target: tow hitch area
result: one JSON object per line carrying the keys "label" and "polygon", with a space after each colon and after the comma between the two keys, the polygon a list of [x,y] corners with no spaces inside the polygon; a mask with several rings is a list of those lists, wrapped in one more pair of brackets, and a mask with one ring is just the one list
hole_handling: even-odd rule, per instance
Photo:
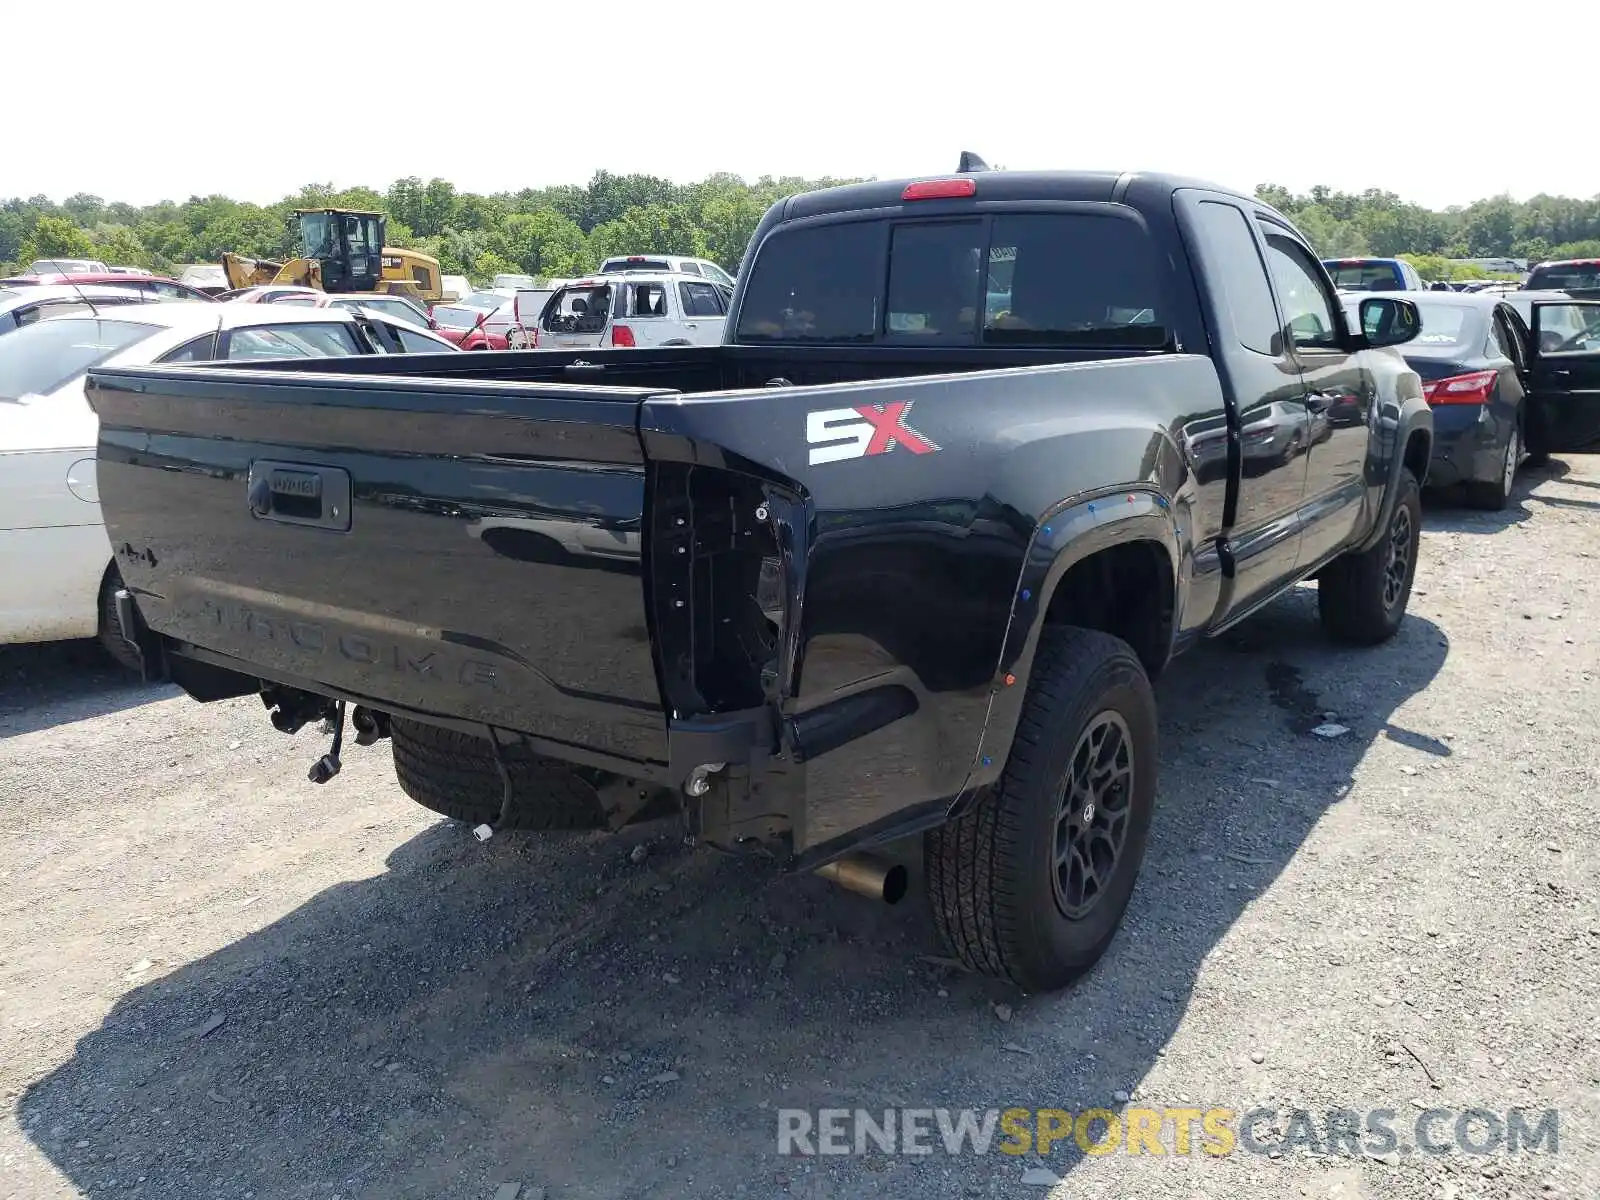
{"label": "tow hitch area", "polygon": [[[263,703],[270,711],[270,719],[274,727],[283,733],[294,735],[312,721],[321,721],[321,733],[332,735],[332,743],[328,752],[316,760],[308,772],[308,779],[317,784],[327,783],[340,772],[345,719],[345,703],[314,695],[292,688],[268,687],[260,693]],[[369,745],[383,735],[376,715],[358,707],[356,717],[358,744]]]}

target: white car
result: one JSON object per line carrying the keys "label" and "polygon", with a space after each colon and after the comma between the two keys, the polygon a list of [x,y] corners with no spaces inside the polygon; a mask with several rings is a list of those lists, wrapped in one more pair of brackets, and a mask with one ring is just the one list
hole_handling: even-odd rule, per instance
{"label": "white car", "polygon": [[352,311],[364,309],[401,320],[425,329],[432,328],[431,317],[420,303],[402,295],[385,293],[342,293],[334,294],[313,291],[307,294],[295,293],[271,298],[265,302],[321,308],[333,307]]}
{"label": "white car", "polygon": [[734,278],[715,263],[701,258],[667,255],[638,255],[616,256],[604,260],[596,274],[627,273],[640,271],[680,273],[703,277],[731,288],[735,282]]}
{"label": "white car", "polygon": [[559,290],[546,303],[537,324],[537,346],[541,349],[563,349],[612,347],[645,348],[721,344],[732,288],[695,276],[671,273],[627,274],[582,279]]}
{"label": "white car", "polygon": [[0,338],[0,644],[98,637],[114,657],[129,667],[137,664],[132,650],[121,637],[113,598],[121,583],[99,507],[96,468],[97,421],[85,398],[84,375],[90,367],[413,352],[454,352],[456,347],[431,332],[371,313],[272,305],[221,305],[197,302],[124,304],[101,312],[46,316]]}
{"label": "white car", "polygon": [[33,285],[13,288],[0,287],[0,336],[43,319],[71,313],[92,313],[96,308],[158,302],[162,299],[134,289],[95,285]]}

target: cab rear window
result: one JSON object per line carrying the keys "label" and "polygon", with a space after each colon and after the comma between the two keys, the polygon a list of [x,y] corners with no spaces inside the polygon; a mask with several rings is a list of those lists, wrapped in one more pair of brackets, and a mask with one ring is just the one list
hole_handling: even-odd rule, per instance
{"label": "cab rear window", "polygon": [[1600,260],[1595,261],[1554,264],[1536,267],[1531,273],[1525,286],[1526,290],[1537,290],[1600,289]]}
{"label": "cab rear window", "polygon": [[1336,287],[1345,291],[1382,291],[1407,290],[1403,273],[1395,262],[1381,260],[1332,260],[1324,263],[1330,274]]}
{"label": "cab rear window", "polygon": [[900,221],[851,221],[780,230],[763,242],[751,268],[736,335],[740,342],[818,342],[1109,348],[1159,348],[1167,343],[1160,262],[1142,226],[1128,218],[1100,213],[1018,213],[986,217]]}

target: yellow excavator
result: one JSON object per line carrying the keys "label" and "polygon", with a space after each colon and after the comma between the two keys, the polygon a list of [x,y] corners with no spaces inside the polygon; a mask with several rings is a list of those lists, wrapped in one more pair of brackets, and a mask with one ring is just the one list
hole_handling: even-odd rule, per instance
{"label": "yellow excavator", "polygon": [[302,238],[302,256],[282,263],[223,253],[221,264],[231,289],[273,284],[305,286],[332,293],[377,292],[404,295],[428,304],[443,299],[439,261],[413,250],[386,246],[386,217],[381,213],[338,209],[296,210]]}

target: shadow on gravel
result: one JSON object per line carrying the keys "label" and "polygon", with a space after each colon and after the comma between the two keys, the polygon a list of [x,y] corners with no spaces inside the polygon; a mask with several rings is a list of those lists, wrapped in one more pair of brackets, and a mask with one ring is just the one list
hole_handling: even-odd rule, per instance
{"label": "shadow on gravel", "polygon": [[1423,494],[1424,529],[1460,533],[1493,534],[1528,520],[1532,515],[1529,505],[1540,504],[1558,507],[1583,508],[1600,508],[1600,503],[1587,500],[1540,495],[1534,491],[1540,484],[1558,480],[1569,486],[1594,488],[1600,485],[1572,478],[1570,465],[1558,459],[1552,459],[1542,465],[1525,467],[1518,473],[1512,495],[1506,508],[1498,512],[1475,509],[1466,502],[1463,491],[1458,488],[1425,490]]}
{"label": "shadow on gravel", "polygon": [[[493,1198],[504,1181],[548,1188],[550,1198],[917,1195],[1012,1194],[1025,1164],[998,1155],[792,1159],[776,1156],[777,1108],[921,1106],[1105,1106],[1143,1079],[1183,1018],[1202,962],[1249,905],[1274,883],[1319,820],[1345,796],[1355,767],[1378,736],[1434,740],[1396,726],[1394,709],[1433,681],[1448,652],[1440,629],[1413,616],[1393,643],[1368,652],[1339,649],[1321,637],[1311,588],[1301,588],[1237,631],[1178,660],[1162,680],[1163,783],[1148,858],[1125,928],[1101,965],[1072,990],[1030,999],[940,965],[917,903],[879,907],[810,877],[782,878],[770,865],[684,850],[663,826],[559,840],[502,836],[479,846],[463,828],[442,822],[393,850],[383,874],[327,889],[269,926],[123,996],[75,1054],[20,1099],[22,1131],[85,1194],[127,1197]],[[1350,732],[1331,740],[1307,732],[1330,711]],[[1049,1166],[1064,1175],[1077,1164],[1058,1145]],[[649,842],[650,858],[632,865],[628,849]],[[1015,1008],[1008,1024],[996,1018],[995,1000]]]}
{"label": "shadow on gravel", "polygon": [[109,658],[98,642],[89,640],[0,647],[0,739],[61,724],[109,714],[176,694],[176,688],[147,685]]}

